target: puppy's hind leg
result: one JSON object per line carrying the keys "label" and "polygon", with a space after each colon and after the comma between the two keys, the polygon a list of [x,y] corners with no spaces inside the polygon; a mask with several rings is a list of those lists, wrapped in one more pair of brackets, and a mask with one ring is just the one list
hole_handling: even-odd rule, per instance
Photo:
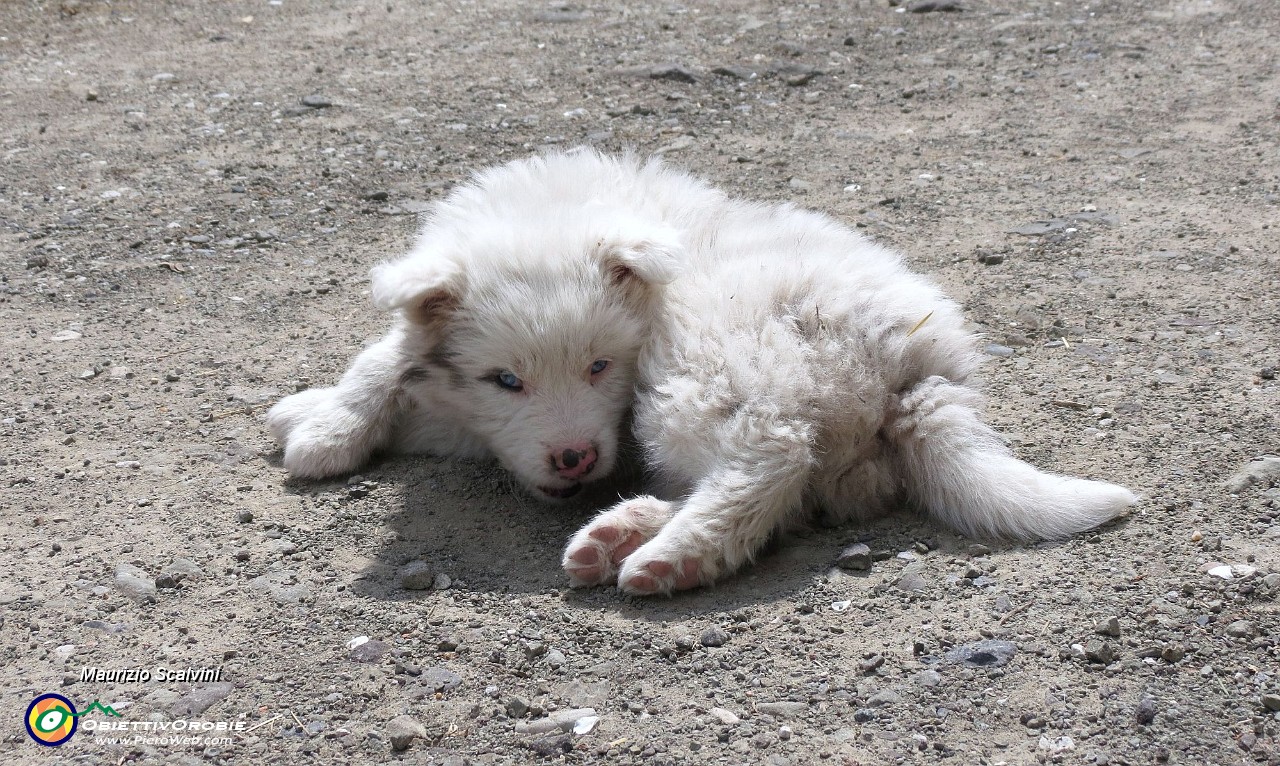
{"label": "puppy's hind leg", "polygon": [[907,493],[930,513],[967,535],[990,538],[1049,539],[1065,537],[1098,525],[1124,512],[1137,498],[1128,489],[1109,483],[1079,479],[1043,472],[1015,458],[993,430],[979,419],[980,396],[973,390],[936,376],[923,380],[900,397],[896,410],[882,431],[893,444],[905,474]]}
{"label": "puppy's hind leg", "polygon": [[740,416],[738,424],[730,424],[721,441],[721,457],[717,464],[695,484],[693,492],[653,538],[626,557],[617,576],[620,590],[641,595],[687,589],[710,583],[748,563],[774,533],[801,509],[806,487],[816,462],[807,424],[763,416]]}
{"label": "puppy's hind leg", "polygon": [[328,388],[309,389],[282,399],[267,414],[267,423],[279,443],[285,447],[284,465],[294,477],[317,478],[351,472],[364,463],[374,451],[386,445],[405,404],[401,386],[407,363],[401,348],[405,339],[403,330],[397,327],[388,336],[361,352],[336,386]]}

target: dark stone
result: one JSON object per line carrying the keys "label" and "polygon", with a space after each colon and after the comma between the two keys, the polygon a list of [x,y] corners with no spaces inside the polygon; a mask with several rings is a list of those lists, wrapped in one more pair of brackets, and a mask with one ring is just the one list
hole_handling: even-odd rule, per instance
{"label": "dark stone", "polygon": [[972,667],[1000,667],[1006,664],[1013,658],[1017,651],[1016,646],[1010,642],[997,640],[985,640],[956,647],[946,653],[946,659],[951,662],[963,664]]}
{"label": "dark stone", "polygon": [[389,645],[382,641],[375,639],[371,639],[349,650],[348,655],[353,661],[366,663],[375,662],[383,657],[390,649]]}
{"label": "dark stone", "polygon": [[907,6],[908,12],[913,13],[948,12],[960,12],[966,9],[956,0],[919,0]]}
{"label": "dark stone", "polygon": [[697,82],[697,76],[689,70],[683,67],[673,64],[653,67],[648,74],[651,79],[672,81],[692,84]]}
{"label": "dark stone", "polygon": [[1151,724],[1155,719],[1157,712],[1156,701],[1150,697],[1145,697],[1139,703],[1135,712],[1135,718],[1138,724],[1146,726]]}
{"label": "dark stone", "polygon": [[525,746],[541,757],[550,758],[563,755],[573,751],[573,737],[567,733],[563,735],[543,737],[523,743]]}

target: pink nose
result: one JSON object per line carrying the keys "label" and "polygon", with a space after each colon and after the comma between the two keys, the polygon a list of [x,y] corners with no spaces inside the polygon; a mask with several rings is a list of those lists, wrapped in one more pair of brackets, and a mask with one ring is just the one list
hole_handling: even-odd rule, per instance
{"label": "pink nose", "polygon": [[578,478],[592,472],[597,460],[597,452],[595,446],[591,444],[583,443],[564,448],[551,454],[551,461],[557,473],[564,478]]}

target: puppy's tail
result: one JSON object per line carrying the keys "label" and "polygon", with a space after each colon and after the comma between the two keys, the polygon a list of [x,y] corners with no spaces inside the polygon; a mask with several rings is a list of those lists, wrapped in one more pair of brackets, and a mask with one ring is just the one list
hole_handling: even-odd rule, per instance
{"label": "puppy's tail", "polygon": [[998,435],[979,418],[980,394],[937,376],[924,380],[900,397],[895,415],[886,425],[885,434],[894,444],[904,472],[909,497],[939,519],[967,535],[981,538],[1056,539],[1089,529],[1125,512],[1138,498],[1127,489],[1113,484],[1066,477],[1043,472],[1013,457]]}

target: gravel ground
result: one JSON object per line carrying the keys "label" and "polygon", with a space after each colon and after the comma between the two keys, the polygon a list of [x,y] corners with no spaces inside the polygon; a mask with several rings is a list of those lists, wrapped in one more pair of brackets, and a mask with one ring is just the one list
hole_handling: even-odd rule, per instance
{"label": "gravel ground", "polygon": [[[502,2],[22,0],[0,6],[0,550],[2,763],[424,763],[1011,764],[1280,764],[1280,464],[1278,439],[1280,155],[1280,3],[1232,0],[884,2],[543,5]],[[623,485],[554,509],[519,494],[493,465],[423,458],[388,458],[343,481],[290,482],[260,416],[282,394],[331,381],[387,321],[368,306],[367,267],[406,248],[419,211],[474,169],[556,144],[658,152],[738,194],[825,209],[897,248],[959,298],[988,340],[991,416],[1025,458],[1049,469],[1123,482],[1145,497],[1128,519],[1064,544],[1013,547],[976,543],[904,514],[867,527],[815,531],[786,540],[757,566],[712,590],[634,601],[608,590],[570,591],[557,565],[562,541]],[[20,723],[32,699],[49,691],[120,713],[86,712],[73,739],[56,749],[36,746]],[[228,742],[168,745],[154,736],[114,743],[89,722],[229,721],[243,726]],[[157,668],[222,668],[219,680],[159,680]],[[149,670],[151,680],[85,680],[83,668]]]}

